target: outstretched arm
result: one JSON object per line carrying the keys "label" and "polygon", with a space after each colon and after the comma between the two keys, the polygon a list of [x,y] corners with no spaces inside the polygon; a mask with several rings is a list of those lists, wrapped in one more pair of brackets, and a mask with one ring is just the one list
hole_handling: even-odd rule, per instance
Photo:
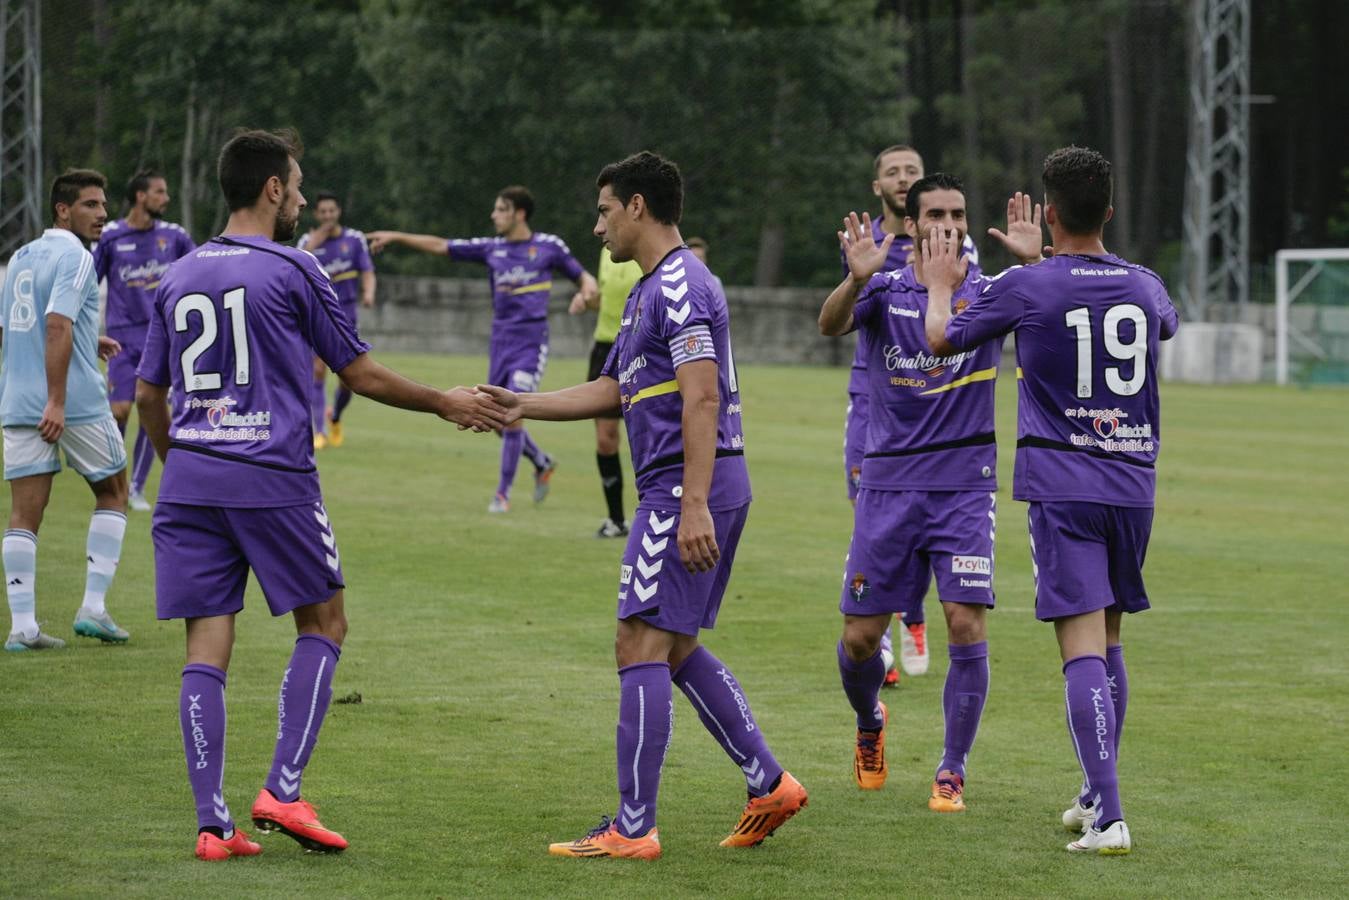
{"label": "outstretched arm", "polygon": [[516,393],[501,387],[490,385],[477,385],[478,395],[488,397],[506,411],[504,425],[522,419],[565,421],[591,419],[618,410],[621,402],[618,381],[606,376],[601,376],[595,380],[556,391],[540,393]]}
{"label": "outstretched arm", "polygon": [[895,236],[887,233],[881,244],[875,244],[869,213],[864,213],[861,220],[854,211],[844,222],[844,230],[837,232],[850,274],[827,298],[821,310],[818,322],[821,333],[827,336],[843,335],[852,329],[853,313],[859,293],[871,277],[882,269]]}
{"label": "outstretched arm", "polygon": [[432,235],[406,233],[397,231],[373,231],[366,234],[371,251],[376,253],[381,251],[390,244],[398,244],[433,255],[448,255],[447,243],[444,238]]}
{"label": "outstretched arm", "polygon": [[498,429],[506,424],[506,410],[497,404],[485,401],[468,388],[458,387],[445,391],[415,382],[377,362],[367,353],[363,353],[337,373],[347,387],[357,393],[391,406],[410,410],[433,413],[444,419],[479,432]]}

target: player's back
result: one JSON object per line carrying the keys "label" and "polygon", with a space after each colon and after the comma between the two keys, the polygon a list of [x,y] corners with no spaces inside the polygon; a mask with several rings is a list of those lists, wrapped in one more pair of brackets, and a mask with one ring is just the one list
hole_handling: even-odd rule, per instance
{"label": "player's back", "polygon": [[258,237],[216,237],[172,266],[159,287],[140,376],[149,382],[172,385],[174,404],[170,431],[173,449],[166,462],[160,498],[173,502],[246,507],[293,505],[318,499],[318,483],[313,457],[309,397],[315,352],[336,372],[367,350],[342,311],[326,274],[310,254]]}
{"label": "player's back", "polygon": [[1153,505],[1156,461],[1160,445],[1157,357],[1159,341],[1171,337],[1178,325],[1177,314],[1158,275],[1110,254],[1102,256],[1063,255],[1009,272],[1010,286],[1024,300],[1024,312],[1016,330],[1016,350],[1021,372],[1016,490],[1017,499],[1090,501],[1125,506]]}
{"label": "player's back", "polygon": [[65,417],[70,425],[94,420],[107,412],[106,386],[97,357],[98,319],[98,293],[93,277],[94,259],[81,240],[68,230],[51,228],[13,254],[6,271],[0,317],[3,330],[3,367],[0,371],[0,421],[7,425],[35,425],[41,420],[48,396],[46,369],[47,314],[59,313],[72,321],[72,357],[67,375]]}

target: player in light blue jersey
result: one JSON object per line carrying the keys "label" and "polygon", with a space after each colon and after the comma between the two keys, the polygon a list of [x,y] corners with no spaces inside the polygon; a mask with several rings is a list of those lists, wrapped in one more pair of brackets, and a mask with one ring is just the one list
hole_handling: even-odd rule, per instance
{"label": "player in light blue jersey", "polygon": [[60,456],[89,483],[96,498],[87,538],[87,577],[83,603],[73,622],[76,634],[119,644],[130,636],[108,615],[104,601],[119,559],[126,525],[127,498],[126,455],[109,403],[99,359],[115,355],[121,347],[113,338],[99,338],[99,298],[93,257],[87,245],[99,238],[107,219],[104,175],[94,171],[71,169],[55,179],[50,195],[54,226],[16,252],[9,262],[0,299],[0,425],[3,429],[4,479],[9,483],[12,503],[9,524],[3,539],[3,565],[12,624],[4,649],[11,651],[62,648],[65,642],[41,632],[35,616],[35,586],[37,534],[50,498],[53,477],[61,468]]}

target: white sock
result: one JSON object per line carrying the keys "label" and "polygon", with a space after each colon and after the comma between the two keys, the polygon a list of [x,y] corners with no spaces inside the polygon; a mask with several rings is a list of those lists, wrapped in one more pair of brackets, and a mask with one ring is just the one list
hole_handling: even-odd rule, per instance
{"label": "white sock", "polygon": [[26,638],[32,638],[39,632],[35,616],[35,587],[37,536],[32,532],[22,529],[9,529],[4,533],[2,554],[7,596],[12,618],[11,631]]}
{"label": "white sock", "polygon": [[124,513],[112,510],[98,509],[91,516],[87,540],[87,576],[82,608],[95,616],[105,613],[105,596],[111,585],[120,556],[127,521]]}

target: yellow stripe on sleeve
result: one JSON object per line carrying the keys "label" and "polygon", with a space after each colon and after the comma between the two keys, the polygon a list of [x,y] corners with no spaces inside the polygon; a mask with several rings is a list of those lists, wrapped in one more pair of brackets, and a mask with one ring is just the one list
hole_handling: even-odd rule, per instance
{"label": "yellow stripe on sleeve", "polygon": [[511,295],[519,295],[533,292],[546,291],[550,290],[552,285],[552,281],[546,281],[511,289]]}
{"label": "yellow stripe on sleeve", "polygon": [[635,405],[642,400],[677,392],[679,388],[677,380],[671,380],[656,384],[643,389],[639,391],[630,398],[629,406]]}

